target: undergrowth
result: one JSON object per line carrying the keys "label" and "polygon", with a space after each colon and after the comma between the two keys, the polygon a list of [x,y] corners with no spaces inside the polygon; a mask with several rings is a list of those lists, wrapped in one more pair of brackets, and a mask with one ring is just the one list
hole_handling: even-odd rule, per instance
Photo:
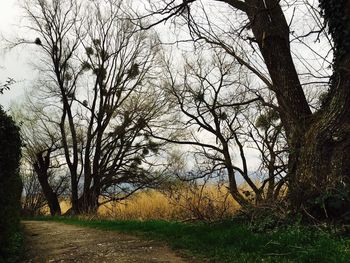
{"label": "undergrowth", "polygon": [[20,228],[11,233],[11,237],[7,242],[7,246],[6,248],[2,248],[2,250],[0,254],[0,263],[17,263],[22,262],[23,256],[23,244],[24,240],[23,235],[23,230],[24,229]]}

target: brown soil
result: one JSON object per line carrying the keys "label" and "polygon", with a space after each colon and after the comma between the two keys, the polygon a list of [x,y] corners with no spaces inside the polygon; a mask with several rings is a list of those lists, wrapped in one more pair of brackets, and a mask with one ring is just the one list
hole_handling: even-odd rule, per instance
{"label": "brown soil", "polygon": [[107,263],[111,262],[126,263],[136,262],[149,263],[177,263],[194,262],[194,259],[184,259],[174,253],[165,245],[155,241],[145,240],[132,236],[111,231],[105,231],[53,222],[25,221],[23,223],[25,228],[26,248],[26,256],[24,262],[29,263],[56,262]]}

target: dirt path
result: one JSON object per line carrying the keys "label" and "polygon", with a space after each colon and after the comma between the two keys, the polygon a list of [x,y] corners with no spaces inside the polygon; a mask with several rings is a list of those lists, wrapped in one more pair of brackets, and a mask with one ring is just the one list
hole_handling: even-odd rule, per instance
{"label": "dirt path", "polygon": [[24,262],[28,263],[57,262],[106,263],[114,262],[123,263],[139,262],[142,263],[178,263],[193,262],[193,260],[186,260],[181,258],[164,245],[158,242],[146,240],[142,240],[136,237],[109,231],[104,231],[53,222],[29,221],[22,222],[25,226],[26,242],[26,258]]}

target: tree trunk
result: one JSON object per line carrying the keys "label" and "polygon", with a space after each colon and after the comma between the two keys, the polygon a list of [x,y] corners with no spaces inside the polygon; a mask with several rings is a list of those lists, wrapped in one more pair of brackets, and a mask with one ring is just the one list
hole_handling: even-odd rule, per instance
{"label": "tree trunk", "polygon": [[[40,152],[36,154],[36,161],[34,164],[34,169],[38,177],[38,179],[43,191],[43,193],[48,203],[49,208],[50,210],[50,214],[53,216],[57,215],[61,215],[61,210],[58,199],[57,195],[52,188],[49,183],[49,173],[50,159],[51,149],[48,149],[48,150],[44,152]],[[46,155],[43,154],[46,152]]]}
{"label": "tree trunk", "polygon": [[306,132],[302,141],[302,145],[299,158],[296,162],[296,172],[290,186],[290,199],[293,207],[305,209],[309,209],[312,216],[331,219],[344,218],[346,217],[350,219],[350,106],[350,73],[348,69],[350,68],[350,52],[339,61],[336,79],[330,93],[331,98],[325,108],[314,116],[314,121],[310,127]]}
{"label": "tree trunk", "polygon": [[84,192],[82,196],[78,199],[77,208],[77,213],[80,214],[96,214],[98,209],[99,205],[98,201],[99,195],[98,191],[93,187],[88,190],[89,191]]}
{"label": "tree trunk", "polygon": [[350,70],[350,0],[320,0],[320,5],[334,43],[334,72],[327,100],[319,112],[312,114],[310,110],[291,56],[289,37],[290,29],[278,0],[246,0],[244,1],[224,1],[229,4],[247,13],[255,39],[258,44],[273,83],[271,89],[275,92],[279,107],[279,113],[286,133],[290,151],[288,172],[289,192],[288,197],[292,208],[296,211],[302,210],[313,217],[338,218],[347,216],[350,220]]}
{"label": "tree trunk", "polygon": [[61,215],[61,210],[59,202],[57,195],[52,189],[50,185],[48,184],[47,180],[41,180],[41,177],[39,177],[39,181],[43,191],[45,197],[48,203],[48,204],[50,211],[50,215],[52,216]]}
{"label": "tree trunk", "polygon": [[294,147],[293,143],[295,142],[294,138],[300,136],[303,132],[304,126],[311,115],[311,111],[309,107],[305,96],[291,55],[289,35],[289,26],[285,18],[284,14],[278,1],[274,0],[246,0],[250,7],[247,12],[256,41],[258,44],[271,78],[273,85],[271,88],[275,93],[279,107],[279,113],[290,145]]}
{"label": "tree trunk", "polygon": [[321,110],[314,115],[312,122],[302,138],[300,154],[292,166],[296,167],[294,176],[291,181],[289,197],[292,207],[306,211],[315,218],[350,220],[350,98],[350,1],[321,0],[320,5],[323,10],[325,19],[334,42],[334,72],[332,77],[330,90]]}
{"label": "tree trunk", "polygon": [[[71,112],[68,105],[64,104],[63,110],[60,123],[60,127],[62,139],[62,143],[64,151],[66,161],[70,172],[71,186],[71,198],[72,208],[70,213],[79,213],[77,208],[78,204],[78,173],[77,169],[78,165],[77,145],[76,138],[76,134],[74,126],[69,126],[72,131],[73,151],[73,160],[70,159],[70,147],[68,143],[68,139],[67,137],[65,124],[67,116],[67,112]],[[68,118],[72,121],[68,122],[72,125],[73,121],[72,117]]]}
{"label": "tree trunk", "polygon": [[253,0],[247,0],[251,7],[247,13],[252,25],[252,29],[270,74],[280,109],[281,119],[286,132],[290,149],[289,168],[289,197],[292,208],[297,211],[304,210],[313,216],[331,218],[342,217],[349,212],[350,154],[350,74],[348,70],[350,65],[349,30],[350,0],[344,0],[340,9],[335,9],[333,4],[325,3],[325,14],[329,16],[328,20],[330,31],[335,42],[335,61],[333,81],[328,101],[321,111],[312,115],[306,100],[291,56],[289,42],[289,28],[278,1],[272,0],[261,1]]}

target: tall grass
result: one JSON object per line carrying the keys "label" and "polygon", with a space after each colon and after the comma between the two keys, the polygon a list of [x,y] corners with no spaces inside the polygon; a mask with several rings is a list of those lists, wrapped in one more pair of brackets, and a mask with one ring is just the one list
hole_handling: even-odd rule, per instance
{"label": "tall grass", "polygon": [[[236,212],[239,206],[233,199],[224,186],[205,185],[198,187],[180,187],[175,190],[169,191],[146,190],[136,193],[124,201],[116,202],[111,202],[101,206],[98,210],[98,217],[105,218],[123,220],[181,220],[185,221],[198,220],[204,220],[208,221],[224,219],[229,217]],[[62,200],[60,204],[63,213],[70,208],[70,202],[66,200]],[[43,214],[47,214],[49,210],[45,210]]]}

